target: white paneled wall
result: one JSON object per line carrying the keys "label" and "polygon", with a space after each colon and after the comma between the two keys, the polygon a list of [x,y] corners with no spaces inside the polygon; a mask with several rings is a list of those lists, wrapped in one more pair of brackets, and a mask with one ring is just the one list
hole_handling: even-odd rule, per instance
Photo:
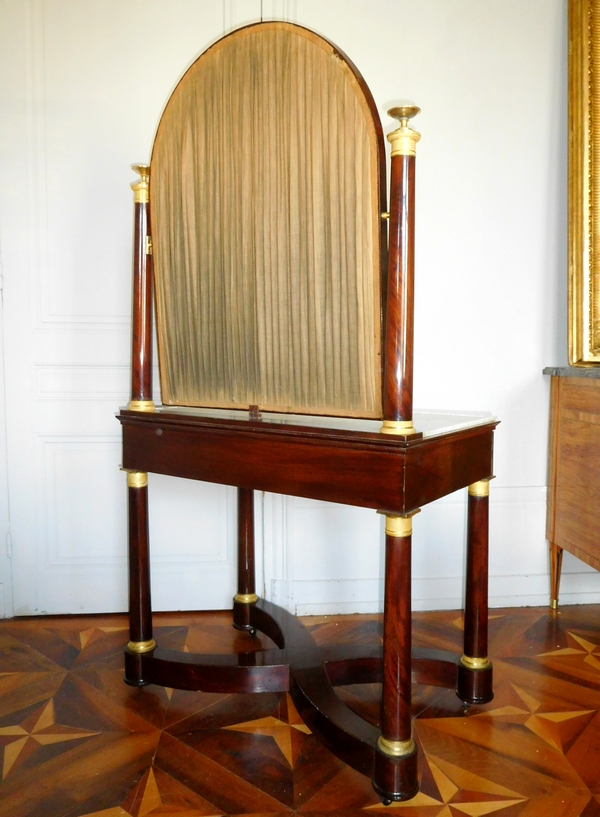
{"label": "white paneled wall", "polygon": [[[3,275],[4,390],[0,393],[0,614],[118,610],[126,608],[124,476],[119,473],[119,428],[113,414],[128,398],[132,162],[148,160],[160,111],[181,74],[202,50],[228,30],[261,19],[286,19],[315,29],[345,51],[363,72],[389,130],[385,109],[398,98],[414,101],[424,109],[414,124],[422,134],[418,155],[415,404],[424,408],[491,410],[501,419],[496,442],[496,479],[491,487],[491,604],[544,604],[548,597],[548,556],[544,536],[548,395],[542,367],[566,362],[566,0],[238,0],[0,0],[0,257]],[[369,611],[381,608],[382,521],[374,512],[269,495],[257,499],[258,580],[266,595],[301,613]],[[150,476],[154,600],[157,610],[227,607],[234,589],[235,493],[233,489]],[[461,605],[466,499],[460,492],[424,509],[414,522],[414,608],[421,609]],[[600,574],[565,556],[562,601],[600,601]],[[12,563],[4,553],[9,521],[13,544]],[[4,426],[9,446],[3,458]]]}
{"label": "white paneled wall", "polygon": [[[265,534],[271,543],[270,584],[266,588],[274,600],[302,615],[380,611],[383,606],[383,530],[376,512],[295,498],[282,498],[272,495],[265,501]],[[502,487],[492,483],[490,506],[490,572],[489,593],[491,606],[544,605],[548,600],[548,547],[544,536],[546,505],[546,487]],[[463,604],[463,571],[466,554],[466,491],[460,491],[424,508],[413,521],[413,610],[456,608]],[[565,553],[561,589],[561,603],[568,604],[598,601],[598,576],[596,571]]]}

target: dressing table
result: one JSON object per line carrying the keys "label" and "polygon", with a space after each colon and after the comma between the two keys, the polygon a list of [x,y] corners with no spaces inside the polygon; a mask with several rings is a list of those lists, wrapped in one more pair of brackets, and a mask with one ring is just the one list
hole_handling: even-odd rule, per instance
{"label": "dressing table", "polygon": [[[392,135],[390,200],[387,207],[383,130],[371,94],[356,68],[336,47],[309,30],[286,23],[263,23],[238,30],[218,41],[192,65],[173,92],[159,125],[150,166],[136,165],[133,312],[131,400],[118,416],[123,432],[123,464],[128,484],[130,639],[125,652],[126,682],[132,685],[157,684],[182,689],[236,693],[289,692],[310,730],[344,761],[371,778],[384,803],[412,798],[418,790],[417,748],[411,733],[411,683],[452,687],[467,705],[492,699],[492,666],[487,654],[488,499],[496,421],[488,414],[412,413],[415,155],[419,134],[408,125],[418,109],[407,105],[389,111],[400,123]],[[254,491],[266,491],[369,508],[385,516],[385,594],[382,647],[318,647],[299,619],[257,595],[254,572]],[[238,575],[232,610],[233,627],[270,636],[276,648],[227,656],[175,653],[153,639],[147,480],[157,473],[238,487]],[[413,519],[421,507],[465,487],[469,493],[463,654],[411,649],[411,543]],[[377,682],[383,685],[380,723],[361,719],[336,695],[336,686]],[[152,303],[156,304],[162,406],[152,401]],[[343,539],[329,545],[343,550]]]}

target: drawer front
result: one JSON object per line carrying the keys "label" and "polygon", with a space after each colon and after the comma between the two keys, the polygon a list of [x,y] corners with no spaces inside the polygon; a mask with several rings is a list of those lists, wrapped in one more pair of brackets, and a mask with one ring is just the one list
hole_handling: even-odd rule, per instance
{"label": "drawer front", "polygon": [[555,507],[554,542],[596,567],[600,562],[600,380],[591,379],[563,378],[557,407],[556,464],[554,499]]}
{"label": "drawer front", "polygon": [[600,379],[590,378],[561,378],[561,388],[560,405],[561,413],[570,412],[598,415],[597,421],[600,425]]}

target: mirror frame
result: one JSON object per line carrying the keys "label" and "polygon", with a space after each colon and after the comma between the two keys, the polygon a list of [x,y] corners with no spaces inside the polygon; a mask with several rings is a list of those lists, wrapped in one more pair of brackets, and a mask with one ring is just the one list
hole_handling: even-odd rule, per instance
{"label": "mirror frame", "polygon": [[569,0],[569,188],[568,192],[569,234],[569,362],[572,366],[600,365],[600,0]]}

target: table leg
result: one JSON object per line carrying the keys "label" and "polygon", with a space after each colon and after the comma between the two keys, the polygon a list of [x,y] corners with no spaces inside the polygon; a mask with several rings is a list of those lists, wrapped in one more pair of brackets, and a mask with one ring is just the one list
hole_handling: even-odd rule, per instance
{"label": "table leg", "polygon": [[489,480],[485,479],[469,485],[468,496],[468,520],[466,586],[464,632],[464,653],[461,658],[458,670],[458,696],[467,703],[485,703],[493,699],[492,682],[492,664],[488,657],[488,545],[489,513]]}
{"label": "table leg", "polygon": [[373,785],[384,801],[403,800],[413,797],[418,790],[416,745],[412,737],[411,702],[411,557],[412,523],[411,516],[386,516],[386,551],[385,574],[382,697],[381,735],[377,744]]}
{"label": "table leg", "polygon": [[255,570],[254,515],[254,493],[252,489],[238,488],[238,591],[234,598],[233,615],[234,627],[254,633],[256,629],[250,624],[251,606],[257,602],[259,598],[255,591]]}
{"label": "table leg", "polygon": [[152,632],[148,522],[147,472],[127,472],[128,498],[129,563],[129,605],[130,639],[126,649],[126,658],[125,679],[128,684],[137,686],[145,684],[142,675],[141,655],[151,651],[156,647]]}

